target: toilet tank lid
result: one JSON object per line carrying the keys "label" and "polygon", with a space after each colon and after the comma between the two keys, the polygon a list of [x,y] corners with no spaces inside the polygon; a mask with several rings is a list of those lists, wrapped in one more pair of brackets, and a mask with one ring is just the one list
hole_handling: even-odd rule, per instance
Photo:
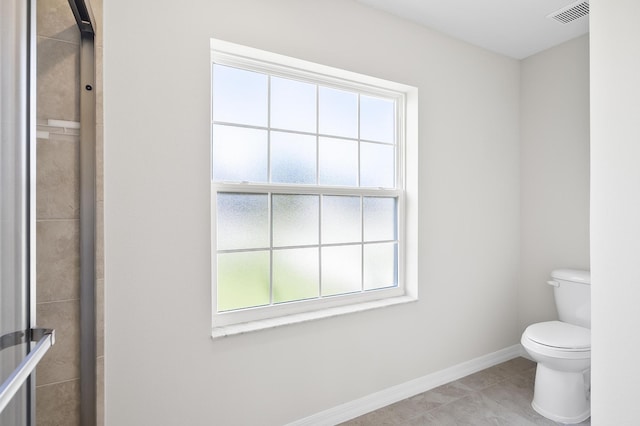
{"label": "toilet tank lid", "polygon": [[590,277],[590,273],[589,271],[570,269],[560,269],[554,270],[551,274],[552,278],[560,280],[568,281],[590,285],[591,282]]}

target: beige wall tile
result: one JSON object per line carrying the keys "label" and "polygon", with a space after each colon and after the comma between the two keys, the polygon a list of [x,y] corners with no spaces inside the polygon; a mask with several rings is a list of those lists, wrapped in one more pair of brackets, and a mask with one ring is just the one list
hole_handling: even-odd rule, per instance
{"label": "beige wall tile", "polygon": [[37,119],[58,119],[74,121],[79,121],[79,45],[47,38],[38,37],[37,54],[37,94],[38,98],[37,107]]}
{"label": "beige wall tile", "polygon": [[80,32],[77,25],[69,4],[68,0],[48,0],[45,2],[39,1],[38,7],[42,7],[43,10],[37,13],[37,35],[67,41],[79,44],[80,40]]}
{"label": "beige wall tile", "polygon": [[97,279],[96,282],[96,353],[99,357],[104,355],[104,279]]}
{"label": "beige wall tile", "polygon": [[96,33],[95,44],[98,48],[103,46],[102,32],[103,14],[103,0],[90,0],[91,7],[96,21]]}
{"label": "beige wall tile", "polygon": [[37,243],[36,253],[37,303],[75,299],[79,299],[79,269],[80,265],[79,250],[79,220],[46,220],[36,222],[36,235]]}
{"label": "beige wall tile", "polygon": [[37,304],[37,322],[39,326],[55,329],[55,343],[37,366],[37,385],[44,385],[79,378],[80,373],[79,366],[79,353],[80,349],[79,334],[79,300],[72,301],[41,303]]}
{"label": "beige wall tile", "polygon": [[99,200],[96,204],[96,239],[95,243],[96,247],[95,262],[96,260],[95,270],[95,274],[97,279],[104,278],[104,202]]}
{"label": "beige wall tile", "polygon": [[96,62],[95,66],[96,78],[96,124],[104,124],[103,113],[103,48],[99,47],[96,47],[95,52],[95,58]]}
{"label": "beige wall tile", "polygon": [[104,138],[103,136],[104,126],[99,123],[96,127],[96,201],[104,201],[104,175],[103,171],[104,167]]}
{"label": "beige wall tile", "polygon": [[36,214],[38,219],[72,219],[79,218],[79,140],[60,140],[52,139],[37,139],[37,167]]}
{"label": "beige wall tile", "polygon": [[36,387],[36,426],[80,426],[80,398],[79,379],[65,382]]}
{"label": "beige wall tile", "polygon": [[97,403],[96,407],[97,423],[96,421],[97,426],[104,426],[104,356],[98,356],[96,365],[97,377],[96,383],[97,389],[96,395]]}

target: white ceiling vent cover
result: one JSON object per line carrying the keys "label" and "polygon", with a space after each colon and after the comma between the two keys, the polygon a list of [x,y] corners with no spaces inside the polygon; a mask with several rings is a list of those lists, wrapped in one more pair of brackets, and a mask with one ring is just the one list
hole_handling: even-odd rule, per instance
{"label": "white ceiling vent cover", "polygon": [[552,19],[564,24],[567,24],[582,17],[589,15],[589,1],[579,0],[547,15],[547,19],[548,18]]}

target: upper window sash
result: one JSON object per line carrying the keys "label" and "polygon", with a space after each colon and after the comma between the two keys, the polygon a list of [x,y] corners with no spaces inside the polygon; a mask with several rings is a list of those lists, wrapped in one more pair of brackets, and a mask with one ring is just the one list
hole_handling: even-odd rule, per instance
{"label": "upper window sash", "polygon": [[[211,56],[212,64],[225,65],[262,73],[272,76],[287,78],[312,84],[359,93],[361,95],[391,99],[395,101],[395,156],[395,184],[392,188],[405,189],[405,149],[406,127],[406,92],[409,88],[405,85],[381,79],[281,55],[223,41],[211,39]],[[359,136],[354,138],[344,138],[370,143],[385,143],[364,138]],[[305,134],[336,138],[332,135],[326,135],[320,132],[301,132]],[[268,125],[259,128],[275,131],[281,130]],[[230,124],[221,122],[214,122],[212,114],[211,119],[211,124]],[[271,185],[279,185],[278,183],[260,182]],[[361,188],[369,188],[356,185],[348,187]],[[320,186],[318,181],[315,186]]]}

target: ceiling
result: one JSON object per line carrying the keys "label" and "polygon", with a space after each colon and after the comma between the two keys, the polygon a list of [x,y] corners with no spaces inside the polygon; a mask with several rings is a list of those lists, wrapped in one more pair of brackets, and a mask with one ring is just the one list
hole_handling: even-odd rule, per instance
{"label": "ceiling", "polygon": [[470,43],[513,58],[521,59],[586,33],[589,29],[588,16],[581,17],[569,23],[564,24],[545,16],[575,2],[575,0],[356,0],[361,3],[409,20]]}

